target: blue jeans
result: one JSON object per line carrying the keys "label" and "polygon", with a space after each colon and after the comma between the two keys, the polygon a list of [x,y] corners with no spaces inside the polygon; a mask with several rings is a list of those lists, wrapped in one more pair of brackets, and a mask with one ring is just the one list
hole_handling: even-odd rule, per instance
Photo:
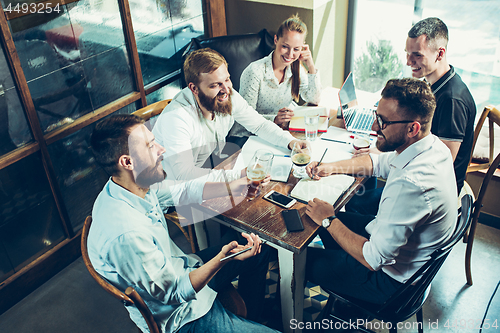
{"label": "blue jeans", "polygon": [[278,332],[271,328],[237,316],[226,310],[218,300],[216,299],[209,312],[199,319],[186,324],[180,328],[177,332],[182,333],[208,332],[227,333],[239,333],[246,332],[244,333]]}
{"label": "blue jeans", "polygon": [[253,333],[278,332],[270,328],[252,321],[239,317],[228,311],[222,306],[220,302],[216,299],[212,307],[206,315],[192,322],[185,324],[176,332],[183,333],[213,332],[222,333]]}
{"label": "blue jeans", "polygon": [[[402,284],[390,277],[381,270],[375,271],[370,270],[355,259],[341,248],[325,228],[321,227],[319,233],[325,247],[325,249],[315,248],[308,248],[307,252],[306,271],[306,279],[324,288],[329,289],[339,294],[353,297],[357,299],[373,303],[381,304],[385,302]],[[365,231],[365,226],[375,217],[370,215],[363,215],[351,213],[339,213],[338,218],[352,231],[369,239],[369,234]]]}
{"label": "blue jeans", "polygon": [[[238,292],[245,302],[247,309],[247,318],[251,320],[258,321],[261,315],[262,306],[265,296],[265,289],[266,277],[269,262],[274,250],[265,244],[261,249],[261,253],[255,256],[242,261],[238,260],[233,260],[223,266],[208,283],[209,287],[218,292],[239,275],[238,286]],[[219,253],[221,246],[213,246],[196,253],[205,263]],[[233,237],[223,237],[223,244],[228,244]],[[239,244],[245,244],[246,241],[239,240]]]}

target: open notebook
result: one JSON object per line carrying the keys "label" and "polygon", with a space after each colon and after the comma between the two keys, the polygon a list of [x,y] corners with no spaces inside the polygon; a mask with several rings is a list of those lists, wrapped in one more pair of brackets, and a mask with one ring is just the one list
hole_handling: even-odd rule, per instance
{"label": "open notebook", "polygon": [[333,175],[319,179],[321,180],[312,180],[308,178],[301,179],[290,193],[291,196],[305,203],[315,198],[318,198],[334,205],[338,199],[352,185],[355,180],[352,176],[339,174],[341,175]]}

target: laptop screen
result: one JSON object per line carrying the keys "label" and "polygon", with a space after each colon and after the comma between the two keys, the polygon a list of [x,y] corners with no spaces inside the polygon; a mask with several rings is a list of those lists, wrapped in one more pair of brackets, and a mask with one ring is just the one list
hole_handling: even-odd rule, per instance
{"label": "laptop screen", "polygon": [[343,85],[339,91],[339,99],[343,110],[353,107],[357,105],[358,105],[356,95],[355,89],[352,72],[350,72]]}

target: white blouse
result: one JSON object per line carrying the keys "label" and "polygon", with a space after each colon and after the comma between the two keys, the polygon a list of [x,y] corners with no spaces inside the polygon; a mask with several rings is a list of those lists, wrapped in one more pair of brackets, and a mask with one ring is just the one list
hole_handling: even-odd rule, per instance
{"label": "white blouse", "polygon": [[[291,92],[292,80],[292,74],[290,66],[286,67],[284,80],[280,84],[274,73],[272,63],[273,50],[268,56],[251,63],[243,72],[240,81],[240,95],[247,101],[249,105],[255,109],[267,119],[273,121],[280,108],[294,106]],[[300,82],[299,93],[303,100],[309,103],[318,104],[320,100],[321,90],[320,76],[318,71],[314,74],[307,73],[304,67],[300,65]],[[235,136],[248,136],[252,134],[247,131],[239,124],[235,124],[231,130],[230,135]]]}

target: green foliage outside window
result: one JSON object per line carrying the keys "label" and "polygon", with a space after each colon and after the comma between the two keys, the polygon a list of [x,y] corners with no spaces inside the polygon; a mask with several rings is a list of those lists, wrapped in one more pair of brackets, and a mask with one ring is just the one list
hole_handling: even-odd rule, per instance
{"label": "green foliage outside window", "polygon": [[379,40],[378,45],[371,41],[367,41],[366,46],[367,52],[355,59],[354,68],[354,73],[356,88],[357,89],[370,92],[376,92],[380,90],[384,87],[386,82],[390,79],[399,77],[402,71],[403,65],[394,51],[390,41],[386,40]]}

